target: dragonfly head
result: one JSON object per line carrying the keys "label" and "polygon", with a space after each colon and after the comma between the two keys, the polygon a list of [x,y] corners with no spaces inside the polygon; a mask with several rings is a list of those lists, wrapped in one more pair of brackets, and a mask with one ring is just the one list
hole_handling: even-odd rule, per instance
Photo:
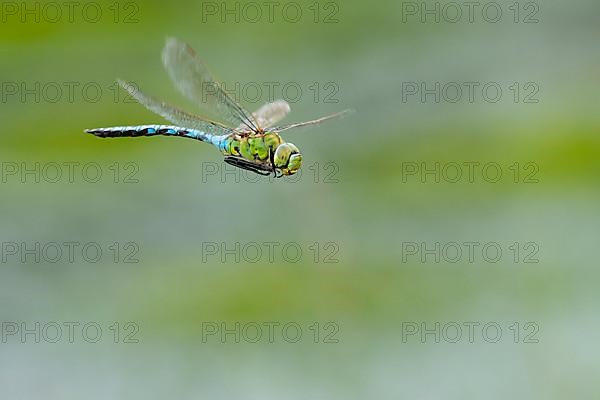
{"label": "dragonfly head", "polygon": [[282,174],[288,176],[296,174],[300,168],[302,163],[302,156],[298,148],[294,145],[290,143],[284,143],[279,145],[275,151],[274,158],[274,163],[276,168],[280,170]]}

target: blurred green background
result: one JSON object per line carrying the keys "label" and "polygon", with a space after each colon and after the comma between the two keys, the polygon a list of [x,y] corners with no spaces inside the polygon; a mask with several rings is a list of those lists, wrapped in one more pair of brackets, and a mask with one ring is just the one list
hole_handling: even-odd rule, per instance
{"label": "blurred green background", "polygon": [[[598,1],[519,3],[516,23],[514,1],[497,1],[504,14],[496,24],[484,20],[480,4],[469,23],[467,12],[456,22],[406,13],[412,6],[434,8],[435,2],[295,2],[286,19],[280,2],[270,22],[266,6],[258,1],[264,16],[253,23],[254,12],[238,2],[239,15],[211,15],[207,10],[235,9],[235,2],[104,2],[76,4],[72,19],[63,3],[58,21],[47,3],[2,3],[0,70],[2,89],[0,149],[3,260],[0,266],[0,392],[3,398],[105,398],[393,399],[548,399],[598,397],[598,273],[597,266],[600,149]],[[296,180],[256,181],[222,166],[219,152],[201,143],[169,138],[102,140],[83,134],[83,128],[164,122],[128,99],[114,84],[117,77],[132,81],[148,92],[194,112],[199,109],[178,95],[161,66],[160,52],[168,35],[189,42],[228,87],[276,82],[275,98],[282,97],[281,86],[291,83],[303,89],[287,121],[300,121],[351,107],[358,111],[351,117],[310,131],[289,133],[283,137],[299,146],[305,158],[304,174]],[[218,334],[203,338],[209,323],[248,326],[268,322],[301,326],[302,339],[292,344],[277,331],[273,344],[264,337],[256,343]],[[97,323],[103,330],[101,341],[89,343],[76,333],[73,344],[64,336],[55,343],[29,335],[8,335],[12,323],[34,329],[36,323]],[[497,262],[486,261],[478,251],[472,263],[464,254],[457,262],[406,253],[408,242],[432,247],[467,242],[494,243],[504,251]],[[447,166],[469,162],[500,165],[503,176],[492,184],[477,171],[472,182],[406,174],[409,166]],[[464,96],[457,102],[403,95],[409,83],[479,82],[473,103]],[[298,262],[290,262],[278,250],[272,262],[264,252],[257,263],[244,256],[207,254],[208,246],[232,248],[267,242],[292,243],[303,250]],[[26,248],[64,242],[95,243],[104,251],[100,262],[88,262],[76,250],[74,261],[24,255]],[[78,163],[72,181],[20,176],[25,168],[42,170],[53,163]],[[463,336],[453,344],[449,333],[406,335],[409,326],[461,326]],[[480,86],[495,81],[504,91],[494,104],[483,99]],[[81,165],[98,164],[103,177],[94,183],[83,178]],[[487,323],[503,328],[496,344],[482,337],[481,327]],[[258,100],[241,94],[242,105],[254,110],[270,99],[266,90]],[[135,323],[137,343],[126,343],[126,322]],[[471,344],[464,322],[479,323]],[[334,326],[336,343],[323,343]],[[290,22],[297,8],[303,10],[298,22]],[[523,262],[534,248],[536,263]],[[119,323],[117,343],[113,341],[115,321]],[[136,263],[123,262],[133,250]],[[315,344],[313,323],[321,334]],[[524,182],[532,170],[536,182]],[[103,14],[94,24],[96,8]],[[11,242],[20,247],[12,256]],[[114,242],[120,250],[115,263]]]}

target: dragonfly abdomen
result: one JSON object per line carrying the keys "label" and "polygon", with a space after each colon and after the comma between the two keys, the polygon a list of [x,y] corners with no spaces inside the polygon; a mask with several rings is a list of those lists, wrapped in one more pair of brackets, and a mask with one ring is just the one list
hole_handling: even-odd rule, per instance
{"label": "dragonfly abdomen", "polygon": [[211,143],[216,144],[218,136],[207,134],[198,130],[190,129],[181,127],[166,125],[143,125],[139,126],[131,126],[89,129],[86,132],[102,138],[127,137],[155,136],[157,135],[186,137]]}

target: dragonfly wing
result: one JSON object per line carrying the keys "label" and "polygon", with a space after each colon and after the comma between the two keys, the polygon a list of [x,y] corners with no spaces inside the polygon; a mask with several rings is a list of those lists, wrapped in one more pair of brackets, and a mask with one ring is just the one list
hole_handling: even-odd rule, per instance
{"label": "dragonfly wing", "polygon": [[198,130],[213,135],[222,135],[232,133],[231,129],[217,122],[211,121],[202,117],[191,114],[163,102],[144,93],[134,86],[119,79],[118,83],[134,98],[147,109],[159,115],[174,124]]}
{"label": "dragonfly wing", "polygon": [[[260,109],[253,113],[253,116],[261,128],[267,128],[271,127],[283,119],[291,110],[290,106],[286,101],[282,100],[279,100],[263,105]],[[244,125],[240,125],[237,130],[242,130],[245,128]]]}
{"label": "dragonfly wing", "polygon": [[191,101],[198,104],[209,103],[223,120],[232,126],[243,125],[252,131],[258,131],[260,127],[252,115],[241,106],[222,89],[221,85],[216,82],[205,65],[190,46],[173,38],[169,38],[163,51],[162,58],[164,66],[170,77],[179,91]]}
{"label": "dragonfly wing", "polygon": [[279,127],[272,128],[267,131],[274,132],[281,132],[293,129],[312,126],[317,126],[323,123],[328,121],[342,118],[352,113],[354,110],[347,110],[340,112],[314,120],[301,123],[292,124]]}

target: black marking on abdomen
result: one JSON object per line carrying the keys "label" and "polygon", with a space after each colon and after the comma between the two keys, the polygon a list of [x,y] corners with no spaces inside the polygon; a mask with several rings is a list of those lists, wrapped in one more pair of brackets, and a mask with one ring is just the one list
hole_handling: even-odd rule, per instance
{"label": "black marking on abdomen", "polygon": [[117,127],[93,129],[89,129],[84,132],[87,132],[101,138],[128,137],[157,136],[155,135],[174,136],[178,136],[198,139],[195,135],[191,135],[189,130],[171,126],[165,126],[155,125],[156,126],[124,127]]}

